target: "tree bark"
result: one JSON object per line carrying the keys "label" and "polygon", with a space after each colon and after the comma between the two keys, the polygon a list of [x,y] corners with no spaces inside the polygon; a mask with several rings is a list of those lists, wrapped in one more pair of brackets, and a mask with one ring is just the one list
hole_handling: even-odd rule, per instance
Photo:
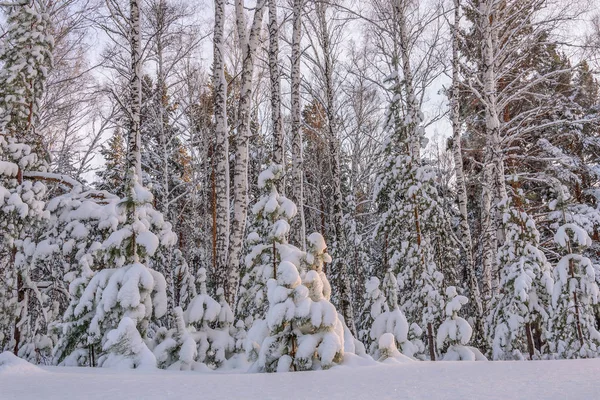
{"label": "tree bark", "polygon": [[256,5],[252,26],[247,33],[243,0],[236,0],[236,22],[239,42],[242,49],[243,60],[241,73],[240,96],[238,106],[238,118],[235,139],[235,159],[233,179],[233,217],[231,233],[229,259],[228,281],[224,289],[226,298],[229,304],[234,304],[239,277],[240,259],[245,231],[248,207],[248,171],[250,127],[250,120],[254,63],[262,22],[263,13],[266,0],[259,0]]}
{"label": "tree bark", "polygon": [[131,27],[130,36],[131,63],[130,94],[130,110],[128,147],[127,160],[128,168],[133,168],[137,177],[137,182],[142,184],[141,155],[140,151],[141,107],[141,89],[142,59],[141,37],[140,28],[141,24],[140,17],[140,9],[138,0],[130,0],[130,23]]}
{"label": "tree bark", "polygon": [[227,88],[228,84],[225,76],[224,45],[225,0],[215,0],[215,20],[213,46],[214,57],[213,64],[214,106],[215,146],[214,150],[215,198],[215,241],[214,245],[215,251],[215,278],[217,286],[226,289],[228,281],[227,273],[228,267],[229,236],[230,224],[229,198],[230,194],[229,151],[229,139],[227,117]]}
{"label": "tree bark", "polygon": [[497,88],[495,50],[497,43],[497,2],[493,0],[488,0],[480,4],[479,15],[479,23],[482,36],[481,42],[483,91],[482,96],[485,115],[485,128],[486,150],[484,165],[484,174],[482,207],[483,261],[484,283],[488,297],[497,294],[499,290],[499,284],[496,258],[498,247],[502,242],[502,232],[498,225],[498,210],[496,205],[507,196],[504,177],[504,163],[499,133],[500,129],[499,113],[497,103]]}
{"label": "tree bark", "polygon": [[298,216],[292,232],[292,241],[306,251],[306,234],[304,208],[304,186],[303,163],[303,137],[301,127],[301,115],[300,92],[301,77],[300,72],[301,50],[300,46],[302,25],[302,16],[304,0],[294,0],[293,5],[293,21],[291,67],[291,113],[292,123],[291,127],[292,145],[292,182],[291,193],[293,201],[297,204]]}
{"label": "tree bark", "polygon": [[[268,26],[269,32],[269,67],[271,86],[271,108],[273,136],[273,154],[272,158],[274,163],[284,165],[284,138],[281,111],[281,88],[279,62],[279,30],[276,0],[269,0],[269,22]],[[285,181],[282,179],[277,182],[279,193],[285,194]]]}

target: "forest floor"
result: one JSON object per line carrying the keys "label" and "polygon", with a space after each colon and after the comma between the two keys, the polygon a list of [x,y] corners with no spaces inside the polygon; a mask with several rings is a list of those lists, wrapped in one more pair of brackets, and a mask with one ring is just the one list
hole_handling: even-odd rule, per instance
{"label": "forest floor", "polygon": [[162,399],[345,399],[432,399],[600,399],[600,359],[592,360],[541,361],[525,362],[439,362],[375,363],[349,356],[343,365],[324,371],[272,374],[180,372],[156,370],[151,371],[129,370],[125,371],[97,368],[53,367],[36,367],[30,364],[0,366],[0,400],[54,399]]}

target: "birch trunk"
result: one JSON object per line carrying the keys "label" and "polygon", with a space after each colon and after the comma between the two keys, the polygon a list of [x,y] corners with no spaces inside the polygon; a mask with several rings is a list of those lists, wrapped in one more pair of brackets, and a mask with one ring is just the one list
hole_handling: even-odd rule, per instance
{"label": "birch trunk", "polygon": [[464,247],[466,259],[466,274],[470,297],[470,301],[474,308],[475,312],[475,331],[477,340],[482,340],[484,332],[483,323],[483,308],[479,286],[477,280],[473,249],[472,236],[468,219],[468,204],[465,175],[463,165],[461,142],[460,96],[459,88],[460,86],[459,71],[460,66],[459,51],[459,26],[461,17],[460,6],[461,8],[460,0],[454,0],[455,9],[454,14],[453,41],[452,54],[453,78],[451,105],[451,112],[453,132],[453,154],[455,166],[456,186],[460,218],[459,229],[459,234]]}
{"label": "birch trunk", "polygon": [[292,143],[292,198],[297,206],[298,214],[292,234],[292,241],[306,251],[306,245],[305,240],[306,234],[304,210],[304,191],[303,168],[303,137],[301,129],[301,117],[300,88],[301,80],[300,71],[301,49],[300,45],[302,24],[302,16],[304,0],[294,0],[293,5],[293,24],[292,43],[291,66],[291,113],[292,123],[291,127]]}
{"label": "birch trunk", "polygon": [[497,250],[502,241],[502,232],[497,223],[498,216],[497,203],[508,195],[505,186],[503,157],[499,134],[500,128],[499,112],[497,104],[497,88],[495,50],[497,43],[497,31],[498,27],[496,11],[498,6],[497,1],[489,0],[480,4],[480,20],[482,36],[482,75],[483,91],[482,95],[485,112],[485,126],[486,152],[484,170],[484,188],[482,209],[483,251],[484,282],[489,295],[497,294],[499,282],[496,261]]}
{"label": "birch trunk", "polygon": [[[142,185],[141,154],[141,82],[142,65],[141,54],[142,56],[140,27],[141,27],[139,2],[136,0],[130,0],[130,15],[129,19],[130,29],[129,35],[131,64],[130,71],[131,75],[129,85],[130,96],[129,113],[128,146],[126,159],[128,168],[127,177],[128,196],[132,198],[135,183]],[[126,262],[131,263],[139,261],[136,236],[133,232],[126,256]],[[129,224],[133,224],[136,219],[136,203],[132,201],[127,210],[127,219]]]}
{"label": "birch trunk", "polygon": [[215,209],[213,216],[215,229],[214,242],[215,258],[214,262],[217,287],[227,287],[228,280],[227,278],[230,222],[229,203],[229,139],[227,121],[227,81],[225,77],[224,46],[225,0],[215,0],[215,20],[213,44],[214,48],[213,74],[214,98],[215,145],[214,150],[214,187]]}
{"label": "birch trunk", "polygon": [[[162,189],[159,193],[162,198],[160,202],[161,207],[160,211],[167,220],[174,222],[170,215],[170,180],[171,172],[169,166],[169,153],[168,148],[171,138],[166,136],[165,127],[168,122],[166,106],[167,90],[166,75],[164,65],[164,44],[161,32],[165,22],[165,16],[166,4],[165,0],[160,0],[159,7],[157,13],[157,19],[158,31],[156,35],[157,80],[157,84],[159,100],[158,114],[159,142],[162,153],[161,155]],[[168,301],[167,315],[173,315],[172,310],[177,306],[175,298],[174,272],[172,269],[172,253],[168,251],[165,255],[165,265],[159,266],[159,271],[164,274],[167,286]],[[169,318],[167,323],[172,324]]]}
{"label": "birch trunk", "polygon": [[243,0],[235,1],[237,31],[243,59],[241,75],[240,96],[238,107],[238,118],[235,139],[235,160],[233,180],[233,217],[230,244],[228,281],[225,287],[225,295],[229,304],[235,304],[235,298],[239,277],[240,259],[245,231],[248,206],[248,153],[250,133],[250,109],[252,97],[252,88],[255,56],[258,45],[265,3],[266,0],[259,0],[256,5],[253,21],[249,33],[247,32]]}
{"label": "birch trunk", "polygon": [[140,10],[138,0],[130,0],[130,22],[131,26],[130,37],[131,63],[130,94],[130,113],[127,161],[128,167],[133,168],[137,176],[137,180],[141,185],[142,179],[140,144],[141,110],[141,70],[142,64],[141,57],[142,53],[140,28],[141,24],[140,19]]}
{"label": "birch trunk", "polygon": [[[281,112],[281,90],[279,60],[279,30],[276,0],[269,0],[269,14],[269,67],[271,86],[271,108],[273,131],[273,154],[272,158],[274,163],[284,165],[284,139]],[[285,183],[283,179],[278,182],[278,188],[279,193],[285,194]]]}

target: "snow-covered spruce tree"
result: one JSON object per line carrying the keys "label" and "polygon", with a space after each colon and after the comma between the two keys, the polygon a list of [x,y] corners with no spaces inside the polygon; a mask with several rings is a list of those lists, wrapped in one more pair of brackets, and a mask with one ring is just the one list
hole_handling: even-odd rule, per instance
{"label": "snow-covered spruce tree", "polygon": [[296,314],[296,327],[299,332],[298,339],[298,346],[295,353],[294,366],[296,370],[325,369],[330,368],[333,364],[341,361],[344,351],[344,335],[345,327],[340,316],[330,301],[331,293],[331,287],[323,270],[324,263],[331,263],[331,257],[326,252],[327,247],[323,236],[318,233],[312,233],[306,238],[307,248],[307,253],[305,258],[306,270],[302,280],[303,285],[297,289],[296,298],[297,305]]}
{"label": "snow-covered spruce tree", "polygon": [[280,248],[283,246],[288,247],[287,240],[290,228],[289,222],[296,214],[296,207],[292,201],[277,192],[278,186],[283,174],[283,166],[276,164],[272,164],[259,175],[258,186],[264,193],[253,206],[252,211],[254,217],[247,240],[250,250],[245,259],[245,269],[242,276],[239,297],[238,312],[238,319],[250,322],[265,318],[268,301],[266,301],[266,282],[275,276],[274,271],[276,266],[281,260]]}
{"label": "snow-covered spruce tree", "polygon": [[28,174],[35,172],[45,172],[47,168],[42,140],[36,133],[39,105],[49,69],[52,65],[53,38],[50,33],[50,24],[45,2],[27,1],[3,2],[7,12],[6,27],[0,52],[0,130],[0,229],[3,233],[0,245],[0,258],[7,260],[0,272],[0,308],[0,345],[18,354],[23,343],[31,343],[44,316],[41,297],[34,281],[34,272],[26,261],[27,255],[34,251],[39,231],[47,216],[43,209],[46,187],[43,183],[29,179]]}
{"label": "snow-covered spruce tree", "polygon": [[200,288],[198,295],[190,301],[188,308],[184,311],[184,318],[187,325],[191,327],[191,334],[197,345],[197,362],[202,363],[213,369],[219,367],[231,354],[235,349],[235,343],[234,339],[231,335],[231,327],[233,323],[233,313],[225,300],[223,290],[220,288],[216,291],[220,301],[215,300],[207,293],[206,282],[206,270],[202,267],[198,272],[198,281]]}
{"label": "snow-covered spruce tree", "polygon": [[108,332],[106,340],[103,346],[103,351],[107,354],[103,362],[103,366],[116,368],[155,369],[157,361],[156,358],[143,340],[136,326],[135,321],[128,317],[124,317],[119,323],[118,327]]}
{"label": "snow-covered spruce tree", "polygon": [[583,255],[585,249],[591,245],[592,241],[586,230],[575,222],[568,222],[567,212],[564,202],[559,200],[555,207],[563,210],[565,223],[559,227],[555,235],[554,240],[562,250],[564,255],[554,269],[554,290],[552,296],[553,313],[551,319],[549,329],[551,334],[549,339],[550,349],[553,355],[559,358],[584,358],[597,357],[600,352],[600,334],[597,327],[597,321],[594,308],[598,306],[600,291],[596,278],[596,269],[589,258]]}
{"label": "snow-covered spruce tree", "polygon": [[[344,342],[347,329],[344,324],[341,317],[329,300],[331,293],[331,287],[323,271],[323,264],[332,260],[326,252],[326,244],[321,234],[313,233],[307,237],[308,250],[303,262],[306,267],[303,281],[301,280],[298,267],[289,261],[283,260],[277,268],[277,280],[271,279],[267,282],[269,301],[269,307],[266,320],[268,335],[261,344],[257,365],[258,369],[267,372],[286,372],[292,370],[327,369],[342,359],[344,352]],[[251,329],[249,336],[255,335]]]}
{"label": "snow-covered spruce tree", "polygon": [[498,252],[498,260],[500,275],[501,292],[492,305],[487,323],[487,329],[493,360],[523,359],[526,353],[530,359],[538,358],[548,350],[543,346],[548,336],[547,325],[551,310],[551,298],[553,282],[549,263],[540,248],[539,234],[533,219],[506,199],[499,206],[503,211],[503,228],[506,240]]}
{"label": "snow-covered spruce tree", "polygon": [[126,173],[126,150],[123,135],[121,130],[118,126],[114,131],[111,137],[101,148],[99,152],[103,156],[105,163],[102,169],[95,173],[99,179],[95,186],[100,190],[105,190],[113,194],[120,196],[124,196],[124,183],[123,178]]}
{"label": "snow-covered spruce tree", "polygon": [[[161,318],[167,312],[166,283],[163,276],[143,264],[156,253],[158,248],[174,246],[176,238],[160,213],[151,207],[152,195],[136,183],[128,198],[122,199],[105,194],[102,202],[95,199],[101,192],[84,193],[63,211],[61,220],[64,225],[62,244],[63,251],[74,248],[75,252],[72,269],[66,277],[70,285],[69,290],[71,303],[64,314],[62,323],[57,326],[62,332],[62,337],[55,351],[58,362],[64,362],[70,365],[98,365],[102,360],[104,344],[108,331],[117,327],[123,317],[128,317],[136,323],[142,337],[146,335],[151,317]],[[128,208],[133,200],[136,209],[134,222],[129,222]]]}
{"label": "snow-covered spruce tree", "polygon": [[437,333],[437,344],[438,348],[443,355],[442,358],[445,361],[458,361],[462,360],[469,361],[487,360],[479,350],[473,347],[467,346],[472,336],[472,329],[469,323],[464,319],[457,315],[463,305],[467,304],[468,300],[466,296],[458,295],[455,287],[451,286],[446,288],[445,320],[440,326]]}
{"label": "snow-covered spruce tree", "polygon": [[193,298],[197,295],[196,282],[195,276],[179,248],[173,252],[172,265],[173,273],[174,277],[173,286],[174,287],[173,300],[174,305],[185,308]]}
{"label": "snow-covered spruce tree", "polygon": [[194,368],[198,355],[197,345],[191,331],[186,324],[183,311],[180,307],[176,307],[173,311],[174,327],[169,330],[165,327],[159,328],[153,338],[150,346],[155,357],[158,367],[163,369],[180,370],[190,370]]}
{"label": "snow-covered spruce tree", "polygon": [[[283,261],[277,266],[276,279],[270,279],[267,283],[269,306],[266,319],[266,327],[269,333],[260,345],[257,364],[259,370],[267,372],[288,372],[292,368],[297,346],[297,333],[294,325],[296,317],[296,301],[297,295],[296,288],[301,287],[301,280],[297,267],[289,261]],[[307,297],[307,288],[301,289],[305,292],[303,297]],[[251,329],[249,335],[253,334]]]}
{"label": "snow-covered spruce tree", "polygon": [[380,280],[376,277],[370,277],[365,286],[365,302],[360,315],[358,338],[365,346],[368,353],[372,354],[376,351],[377,341],[371,338],[370,333],[373,325],[378,316],[385,312],[389,311],[385,296],[380,288]]}
{"label": "snow-covered spruce tree", "polygon": [[[368,349],[371,355],[377,360],[390,356],[385,353],[391,349],[389,340],[385,339],[381,341],[383,336],[387,334],[392,334],[395,341],[394,348],[399,350],[404,355],[412,358],[418,353],[423,353],[424,347],[419,338],[423,332],[418,325],[413,323],[410,327],[408,322],[398,303],[398,283],[392,271],[388,270],[384,277],[382,287],[382,291],[385,297],[385,304],[381,306],[384,311],[381,313],[379,307],[371,308],[373,322],[369,333],[371,344]],[[409,340],[409,333],[416,337],[414,341]],[[382,353],[381,344],[386,350]]]}

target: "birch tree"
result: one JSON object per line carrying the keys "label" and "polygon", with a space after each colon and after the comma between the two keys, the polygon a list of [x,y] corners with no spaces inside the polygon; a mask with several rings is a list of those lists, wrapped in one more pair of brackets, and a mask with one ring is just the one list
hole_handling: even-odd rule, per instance
{"label": "birch tree", "polygon": [[256,5],[251,26],[247,27],[243,0],[235,0],[235,10],[237,34],[243,60],[242,65],[239,100],[234,142],[235,150],[235,159],[232,188],[233,192],[233,219],[231,229],[229,257],[228,278],[225,288],[226,298],[229,303],[234,304],[239,277],[240,260],[246,224],[248,208],[248,149],[249,143],[253,76],[255,59],[262,25],[262,21],[266,0],[259,0]]}
{"label": "birch tree", "polygon": [[229,204],[230,190],[229,185],[230,181],[229,164],[229,138],[227,114],[227,91],[228,83],[225,76],[224,46],[225,0],[215,0],[215,20],[213,42],[213,51],[214,55],[213,68],[214,103],[215,147],[214,155],[215,163],[214,195],[215,201],[213,214],[215,234],[214,240],[215,260],[215,269],[218,285],[226,289],[227,296],[231,296],[230,289],[227,284],[228,280],[228,264],[230,217]]}
{"label": "birch tree", "polygon": [[[276,0],[268,0],[269,16],[268,28],[269,32],[269,69],[271,85],[271,118],[273,133],[273,163],[280,165],[284,165],[284,146],[283,121],[281,111],[281,76],[279,62],[279,24]],[[280,190],[285,187],[284,181],[282,181]]]}
{"label": "birch tree", "polygon": [[293,27],[292,35],[291,62],[291,70],[290,74],[291,84],[291,135],[292,149],[291,153],[292,163],[291,175],[292,185],[291,196],[298,208],[298,216],[297,221],[292,232],[292,241],[303,249],[305,249],[305,239],[306,233],[304,209],[304,191],[303,138],[301,126],[301,98],[300,94],[301,80],[300,70],[301,66],[301,54],[302,20],[304,0],[293,0],[293,17],[292,21]]}

